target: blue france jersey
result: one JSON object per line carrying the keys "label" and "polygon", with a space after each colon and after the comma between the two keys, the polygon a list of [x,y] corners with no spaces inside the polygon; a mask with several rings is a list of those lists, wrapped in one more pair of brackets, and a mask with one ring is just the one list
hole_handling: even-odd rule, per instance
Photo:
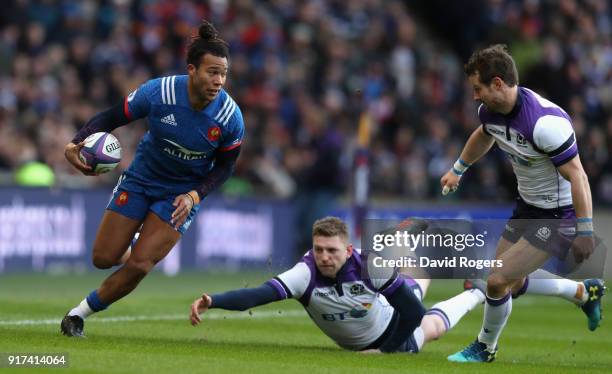
{"label": "blue france jersey", "polygon": [[241,112],[235,101],[222,89],[214,100],[201,111],[194,110],[190,104],[188,94],[188,75],[179,75],[149,80],[126,97],[123,110],[130,121],[147,116],[148,122],[148,130],[138,145],[134,159],[125,173],[146,186],[160,189],[164,192],[183,192],[198,187],[214,165],[215,152],[227,151],[237,147],[241,144],[244,134],[244,125]]}

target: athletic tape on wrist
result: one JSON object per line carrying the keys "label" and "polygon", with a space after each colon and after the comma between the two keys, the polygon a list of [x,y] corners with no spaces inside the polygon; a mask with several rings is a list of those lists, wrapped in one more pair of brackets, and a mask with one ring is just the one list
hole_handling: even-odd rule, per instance
{"label": "athletic tape on wrist", "polygon": [[594,230],[592,219],[593,218],[578,218],[577,221],[576,228],[577,232],[589,232],[590,230],[591,234]]}
{"label": "athletic tape on wrist", "polygon": [[594,229],[592,219],[592,217],[580,217],[582,218],[577,218],[576,229],[576,235],[579,236],[592,236],[593,234]]}
{"label": "athletic tape on wrist", "polygon": [[577,222],[576,223],[576,235],[579,236],[589,236],[593,235],[593,219],[591,218],[578,218]]}
{"label": "athletic tape on wrist", "polygon": [[462,176],[465,171],[472,165],[466,162],[461,159],[457,159],[451,169],[452,172],[458,176]]}

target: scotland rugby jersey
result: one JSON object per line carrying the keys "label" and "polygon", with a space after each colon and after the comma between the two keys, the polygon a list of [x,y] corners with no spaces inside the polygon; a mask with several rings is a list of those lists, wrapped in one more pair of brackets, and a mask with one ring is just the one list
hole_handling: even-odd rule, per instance
{"label": "scotland rugby jersey", "polygon": [[148,186],[167,188],[179,187],[183,189],[192,189],[199,185],[204,177],[213,168],[215,151],[226,151],[240,146],[244,133],[244,125],[241,112],[235,101],[222,89],[214,100],[209,103],[202,111],[196,111],[191,107],[188,95],[188,75],[178,75],[150,80],[126,97],[124,105],[125,115],[131,120],[148,117],[148,131],[138,145],[134,159],[125,173]]}
{"label": "scotland rugby jersey", "polygon": [[406,281],[395,273],[389,279],[370,279],[363,273],[362,264],[366,259],[359,249],[354,249],[353,253],[338,273],[335,280],[322,276],[317,270],[313,254],[311,250],[292,268],[267,282],[284,298],[295,298],[301,302],[311,318],[322,331],[343,348],[357,350],[365,348],[382,336],[392,319],[394,310],[385,297],[390,295]]}
{"label": "scotland rugby jersey", "polygon": [[532,91],[523,87],[518,87],[517,102],[511,113],[504,115],[490,112],[484,104],[479,106],[478,115],[485,132],[494,137],[497,144],[509,157],[518,182],[518,190],[521,197],[526,203],[541,208],[548,209],[572,205],[571,184],[559,174],[557,168],[570,160],[578,154],[575,135],[569,116],[563,109]]}

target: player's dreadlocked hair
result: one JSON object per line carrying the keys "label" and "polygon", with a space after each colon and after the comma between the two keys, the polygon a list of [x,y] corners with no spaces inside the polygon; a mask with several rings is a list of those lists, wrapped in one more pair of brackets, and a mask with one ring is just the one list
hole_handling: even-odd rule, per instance
{"label": "player's dreadlocked hair", "polygon": [[518,84],[518,74],[515,62],[510,54],[508,53],[506,45],[500,44],[496,44],[475,52],[471,56],[464,68],[465,73],[469,76],[478,73],[480,82],[488,86],[494,77],[500,77],[508,86],[512,87]]}
{"label": "player's dreadlocked hair", "polygon": [[320,236],[329,237],[338,236],[345,241],[348,240],[348,229],[346,223],[339,218],[329,216],[318,220],[313,224],[312,233],[313,236]]}
{"label": "player's dreadlocked hair", "polygon": [[199,27],[197,36],[194,36],[188,48],[187,57],[187,64],[191,64],[198,67],[201,61],[202,56],[208,53],[218,57],[223,57],[228,58],[229,55],[228,44],[223,40],[218,37],[218,32],[210,22],[203,20],[202,24]]}

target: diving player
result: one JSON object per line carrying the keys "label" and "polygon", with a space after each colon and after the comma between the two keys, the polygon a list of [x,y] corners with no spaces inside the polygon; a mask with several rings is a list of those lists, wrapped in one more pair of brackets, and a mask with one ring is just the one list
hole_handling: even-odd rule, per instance
{"label": "diving player", "polygon": [[273,278],[256,288],[240,289],[213,295],[204,294],[192,303],[190,319],[194,326],[201,322],[200,314],[212,308],[232,310],[242,310],[289,298],[297,299],[304,307],[315,324],[328,336],[341,347],[350,350],[372,352],[419,352],[425,343],[438,338],[451,328],[469,311],[484,301],[484,291],[475,288],[468,290],[448,300],[436,304],[427,312],[421,302],[429,280],[415,280],[392,271],[386,276],[371,278],[366,273],[367,253],[353,247],[348,241],[348,229],[343,221],[335,217],[326,217],[315,222],[312,231],[313,248],[291,269]]}
{"label": "diving player", "polygon": [[[156,264],[166,256],[190,225],[204,198],[228,179],[232,172],[239,153],[244,134],[244,125],[240,108],[223,88],[228,74],[228,44],[221,39],[212,24],[204,21],[200,26],[187,51],[187,75],[169,76],[148,81],[131,93],[119,104],[94,116],[65,147],[65,156],[72,165],[86,175],[92,175],[91,168],[80,161],[78,156],[87,135],[102,131],[109,132],[137,119],[147,117],[149,128],[139,144],[133,161],[120,178],[100,224],[93,247],[93,263],[97,268],[105,269],[124,263],[79,304],[69,311],[61,322],[61,332],[68,336],[83,336],[84,319],[93,313],[101,311],[131,292]],[[128,258],[122,258],[139,228],[141,233]]]}
{"label": "diving player", "polygon": [[[539,268],[552,256],[565,260],[570,247],[577,264],[589,257],[594,249],[591,194],[588,180],[579,158],[575,135],[570,118],[562,108],[526,88],[518,86],[518,75],[515,62],[503,45],[494,45],[474,53],[465,66],[465,72],[474,91],[474,99],[482,102],[477,111],[482,125],[472,133],[454,166],[440,179],[444,194],[456,190],[462,175],[475,162],[488,152],[494,143],[509,156],[518,182],[519,197],[513,214],[498,244],[496,258],[503,261],[504,267],[493,269],[487,280],[486,301],[483,325],[477,339],[463,350],[448,357],[451,362],[490,362],[495,359],[498,340],[512,310],[512,291],[527,287],[525,277]],[[604,292],[603,281],[596,279],[584,281],[582,292],[576,291],[576,295],[589,319],[589,328],[594,331],[601,318],[600,300]]]}

